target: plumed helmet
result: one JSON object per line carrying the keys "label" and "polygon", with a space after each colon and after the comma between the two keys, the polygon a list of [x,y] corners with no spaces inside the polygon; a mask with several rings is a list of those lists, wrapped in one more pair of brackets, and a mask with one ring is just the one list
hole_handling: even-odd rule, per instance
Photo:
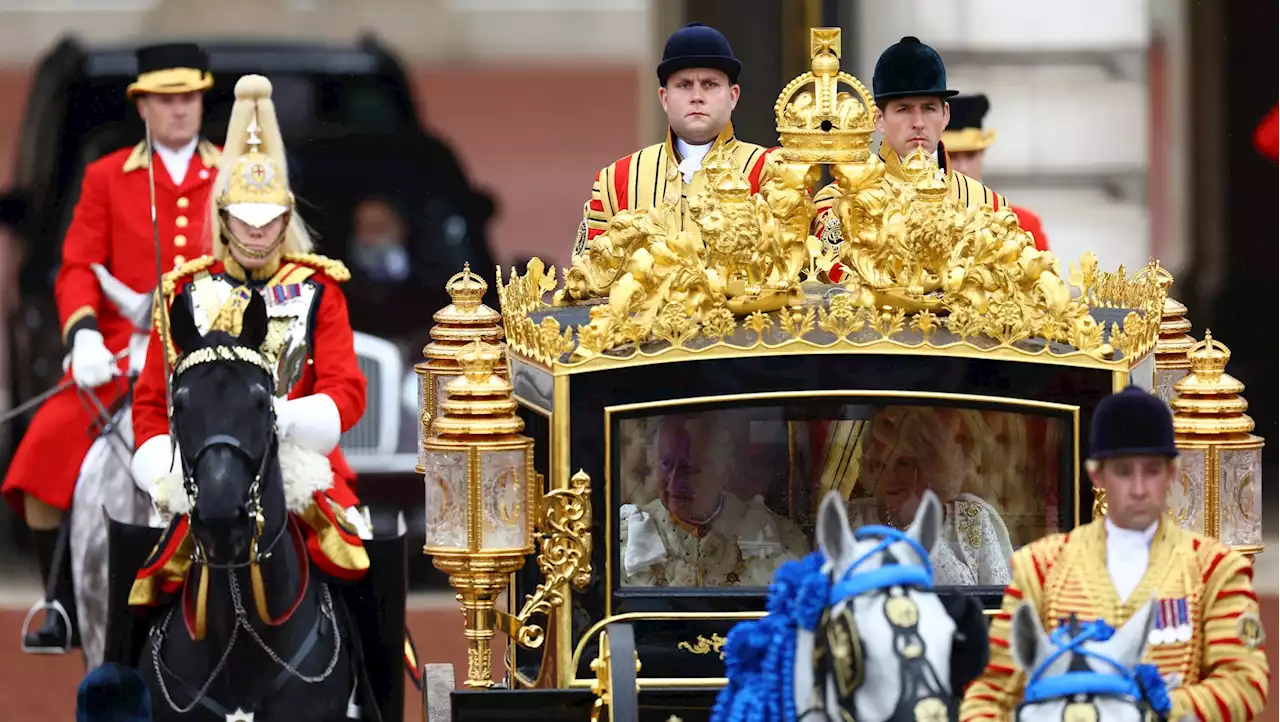
{"label": "plumed helmet", "polygon": [[1102,401],[1094,412],[1091,423],[1089,441],[1090,447],[1089,458],[1095,460],[1120,456],[1157,455],[1173,458],[1179,454],[1175,441],[1172,414],[1163,401],[1139,387],[1132,385]]}
{"label": "plumed helmet", "polygon": [[[259,75],[246,75],[237,82],[235,89],[235,103],[231,112],[226,140],[220,162],[219,173],[214,189],[213,228],[221,227],[220,213],[224,212],[259,229],[285,214],[291,215],[283,243],[284,252],[310,252],[312,245],[309,235],[295,212],[295,199],[290,187],[285,150],[271,96],[273,87],[267,78]],[[222,247],[215,243],[215,251]]]}

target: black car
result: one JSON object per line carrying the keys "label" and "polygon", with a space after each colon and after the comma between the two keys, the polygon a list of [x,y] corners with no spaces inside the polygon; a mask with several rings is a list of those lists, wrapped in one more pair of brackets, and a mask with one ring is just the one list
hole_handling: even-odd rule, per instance
{"label": "black car", "polygon": [[[363,196],[393,197],[413,234],[411,254],[425,290],[419,306],[396,312],[421,314],[429,327],[431,313],[448,303],[443,283],[465,261],[490,276],[494,267],[484,229],[495,208],[490,197],[472,188],[453,151],[424,130],[405,70],[396,58],[373,37],[365,37],[350,45],[194,39],[208,51],[216,85],[206,94],[203,136],[222,143],[239,76],[256,72],[270,77],[282,134],[291,157],[291,173],[303,217],[317,231],[318,252],[344,259],[351,211]],[[85,166],[109,152],[139,142],[145,129],[125,89],[136,78],[135,45],[85,47],[74,39],[64,39],[38,62],[25,111],[13,186],[28,198],[27,250],[22,272],[23,307],[14,330],[22,356],[12,364],[14,397],[18,403],[55,384],[61,375],[63,355],[53,291],[62,238],[70,222]]]}

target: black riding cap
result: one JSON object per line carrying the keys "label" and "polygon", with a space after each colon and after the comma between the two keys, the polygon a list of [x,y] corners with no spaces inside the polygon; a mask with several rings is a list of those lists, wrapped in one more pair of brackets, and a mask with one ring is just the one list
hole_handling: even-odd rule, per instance
{"label": "black riding cap", "polygon": [[662,60],[657,67],[657,75],[661,86],[665,86],[671,74],[677,71],[692,68],[710,68],[725,72],[731,84],[736,84],[741,70],[741,62],[734,56],[731,46],[723,34],[714,28],[698,23],[691,23],[672,34],[666,43]]}
{"label": "black riding cap", "polygon": [[875,101],[916,96],[935,96],[946,98],[957,95],[959,91],[946,89],[946,69],[941,57],[933,48],[920,42],[919,38],[907,36],[883,52],[876,64],[873,77],[873,92]]}
{"label": "black riding cap", "polygon": [[1163,401],[1139,387],[1131,385],[1120,392],[1104,399],[1094,412],[1090,430],[1090,458],[1096,460],[1120,456],[1157,455],[1173,458],[1179,454],[1174,435],[1172,414]]}

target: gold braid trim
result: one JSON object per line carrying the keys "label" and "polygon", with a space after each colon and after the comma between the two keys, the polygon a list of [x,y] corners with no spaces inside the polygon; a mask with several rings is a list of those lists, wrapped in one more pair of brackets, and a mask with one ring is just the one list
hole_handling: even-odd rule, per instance
{"label": "gold braid trim", "polygon": [[193,366],[218,361],[241,361],[256,365],[270,375],[274,373],[272,364],[257,350],[241,346],[211,346],[198,349],[183,356],[174,369],[172,376],[176,379]]}
{"label": "gold braid trim", "polygon": [[166,324],[162,325],[163,321],[161,314],[167,314],[174,297],[177,283],[182,278],[201,272],[213,265],[216,259],[209,255],[205,255],[187,262],[178,268],[163,275],[160,286],[160,292],[154,295],[152,312],[153,328],[160,332],[169,331],[168,338],[164,338],[169,364],[174,363],[178,355],[176,347],[173,342],[171,332]]}
{"label": "gold braid trim", "polygon": [[177,282],[185,276],[192,275],[213,265],[216,259],[209,255],[205,255],[189,261],[172,271],[165,274],[162,278],[162,294],[167,297],[172,295],[176,288]]}
{"label": "gold braid trim", "polygon": [[282,259],[319,269],[332,280],[340,283],[349,281],[351,277],[350,271],[343,262],[320,255],[308,253],[285,253]]}

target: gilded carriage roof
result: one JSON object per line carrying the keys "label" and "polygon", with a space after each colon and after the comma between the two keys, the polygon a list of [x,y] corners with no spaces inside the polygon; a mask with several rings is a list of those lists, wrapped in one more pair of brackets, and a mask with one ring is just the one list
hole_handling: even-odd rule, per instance
{"label": "gilded carriage roof", "polygon": [[[934,156],[919,149],[904,161],[901,182],[886,176],[883,161],[870,150],[875,104],[863,83],[839,69],[839,29],[811,30],[811,70],[789,83],[779,96],[774,111],[781,144],[772,156],[756,196],[729,158],[713,150],[704,161],[705,187],[687,201],[691,223],[683,223],[682,208],[672,205],[623,211],[565,269],[558,289],[555,269],[534,258],[523,274],[497,275],[504,326],[512,352],[550,368],[584,370],[669,360],[795,353],[894,353],[975,356],[1105,368],[1131,368],[1155,346],[1170,278],[1154,260],[1135,274],[1101,272],[1094,254],[1086,254],[1063,279],[1055,256],[1038,250],[1012,211],[983,206],[970,210],[951,197]],[[815,210],[808,188],[816,188],[822,165],[828,166],[842,193],[832,208],[843,229],[843,240],[831,245],[810,234]],[[840,283],[825,282],[836,263],[841,266]]]}

